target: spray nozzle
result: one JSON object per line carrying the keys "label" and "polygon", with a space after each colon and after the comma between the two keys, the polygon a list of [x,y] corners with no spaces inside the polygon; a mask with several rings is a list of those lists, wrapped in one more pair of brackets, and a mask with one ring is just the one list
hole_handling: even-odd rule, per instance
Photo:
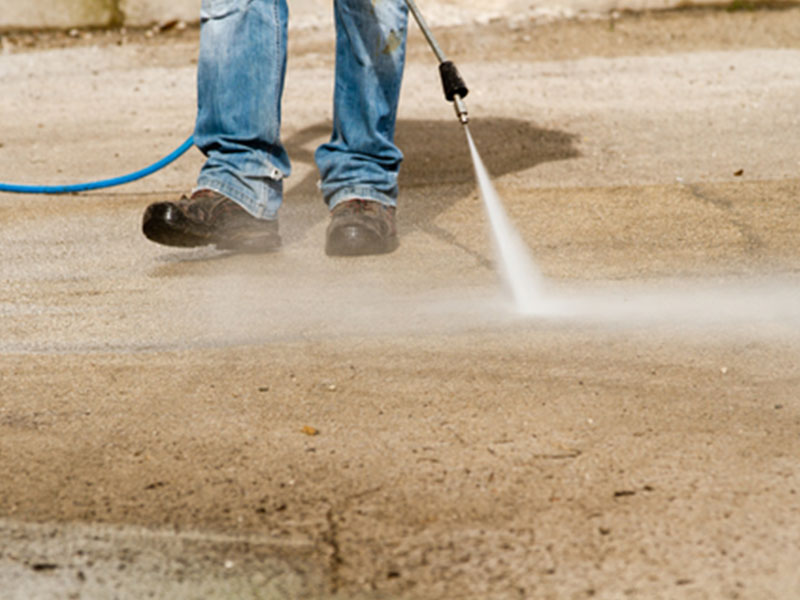
{"label": "spray nozzle", "polygon": [[467,125],[469,121],[468,111],[465,103],[460,95],[455,95],[453,99],[456,114],[458,118],[462,125]]}
{"label": "spray nozzle", "polygon": [[439,68],[445,96],[448,101],[454,101],[455,96],[466,97],[469,91],[455,64],[451,60],[446,60],[440,63]]}
{"label": "spray nozzle", "polygon": [[452,61],[446,60],[440,63],[439,67],[445,98],[454,103],[455,111],[459,119],[462,124],[467,124],[469,120],[466,106],[463,100],[467,95],[469,91],[455,64]]}

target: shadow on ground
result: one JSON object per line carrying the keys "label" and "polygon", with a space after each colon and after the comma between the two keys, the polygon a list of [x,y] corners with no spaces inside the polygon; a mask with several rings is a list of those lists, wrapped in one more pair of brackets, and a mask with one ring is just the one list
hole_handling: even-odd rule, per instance
{"label": "shadow on ground", "polygon": [[[402,120],[397,125],[396,141],[405,156],[400,176],[401,233],[418,228],[438,236],[432,225],[437,216],[471,193],[474,188],[473,168],[464,132],[456,122],[429,120]],[[485,118],[471,120],[469,127],[489,172],[496,177],[529,169],[541,163],[576,158],[579,154],[575,146],[576,136],[563,131],[543,129],[528,121],[508,118]],[[315,169],[288,192],[281,219],[290,229],[290,238],[302,237],[306,230],[327,216],[324,210],[319,210],[320,198],[317,186],[318,175]],[[330,133],[331,123],[323,122],[302,129],[284,142],[293,162],[313,164],[313,141],[327,138]]]}

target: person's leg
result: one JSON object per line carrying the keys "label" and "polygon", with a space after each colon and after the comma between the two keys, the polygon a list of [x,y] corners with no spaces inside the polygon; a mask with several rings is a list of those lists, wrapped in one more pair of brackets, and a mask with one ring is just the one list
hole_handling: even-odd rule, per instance
{"label": "person's leg", "polygon": [[395,122],[404,65],[408,15],[407,6],[403,0],[334,0],[336,30],[336,79],[334,97],[334,126],[331,140],[316,151],[316,160],[321,176],[321,188],[328,207],[333,210],[340,203],[355,199],[376,201],[386,206],[395,207],[397,199],[397,180],[402,154],[394,143]]}
{"label": "person's leg", "polygon": [[282,179],[290,173],[289,159],[280,140],[281,102],[286,65],[288,11],[286,0],[202,0],[200,50],[198,64],[198,110],[194,139],[197,146],[208,157],[197,180],[197,187],[215,190],[233,200],[254,216],[274,220],[282,200]]}
{"label": "person's leg", "polygon": [[290,174],[288,157],[280,141],[280,105],[285,73],[288,11],[285,0],[202,0],[200,52],[198,64],[198,110],[194,139],[196,146],[208,156],[193,193],[175,202],[158,202],[147,207],[143,220],[143,232],[148,239],[166,245],[188,247],[214,245],[221,249],[256,252],[270,251],[280,246],[277,215],[282,199],[282,179]]}

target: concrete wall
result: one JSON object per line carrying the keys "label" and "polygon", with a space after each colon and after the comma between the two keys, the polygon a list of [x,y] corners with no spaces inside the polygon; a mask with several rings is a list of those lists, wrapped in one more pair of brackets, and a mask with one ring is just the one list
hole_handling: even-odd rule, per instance
{"label": "concrete wall", "polygon": [[[198,20],[201,0],[0,0],[0,30],[12,28],[64,28],[113,25],[144,26],[175,19],[193,22]],[[466,0],[420,0],[419,5],[431,25],[445,25],[485,20],[493,17],[558,16],[564,17],[583,11],[603,13],[614,9],[657,9],[681,5],[723,2],[727,0]],[[292,27],[299,27],[330,23],[332,0],[289,0]]]}
{"label": "concrete wall", "polygon": [[200,0],[119,0],[121,11],[124,15],[125,23],[129,25],[148,25],[154,23],[167,21],[173,19],[179,19],[190,22],[199,20]]}
{"label": "concrete wall", "polygon": [[119,25],[147,25],[172,19],[194,21],[198,20],[200,0],[0,0],[0,28],[60,28]]}
{"label": "concrete wall", "polygon": [[50,0],[46,2],[35,0],[0,0],[0,27],[4,28],[13,27],[68,27],[78,23],[95,25],[108,24],[112,22],[114,17],[113,4],[110,0]]}
{"label": "concrete wall", "polygon": [[[145,26],[174,19],[194,22],[198,20],[201,0],[0,0],[0,29],[70,28],[75,27],[122,25],[135,26]],[[312,23],[325,17],[330,20],[332,0],[289,0],[293,22]]]}

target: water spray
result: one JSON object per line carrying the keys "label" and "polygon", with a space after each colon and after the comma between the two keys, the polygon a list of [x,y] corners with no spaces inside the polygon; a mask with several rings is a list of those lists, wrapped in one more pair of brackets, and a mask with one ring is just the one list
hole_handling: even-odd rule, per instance
{"label": "water spray", "polygon": [[468,88],[453,62],[447,59],[432,33],[414,0],[405,0],[409,9],[437,58],[445,96],[448,101],[453,102],[456,114],[465,131],[478,185],[487,212],[502,276],[513,299],[516,311],[524,315],[540,314],[545,310],[541,292],[541,278],[537,269],[523,240],[510,221],[478,152],[468,126],[469,118],[464,99],[468,93]]}

